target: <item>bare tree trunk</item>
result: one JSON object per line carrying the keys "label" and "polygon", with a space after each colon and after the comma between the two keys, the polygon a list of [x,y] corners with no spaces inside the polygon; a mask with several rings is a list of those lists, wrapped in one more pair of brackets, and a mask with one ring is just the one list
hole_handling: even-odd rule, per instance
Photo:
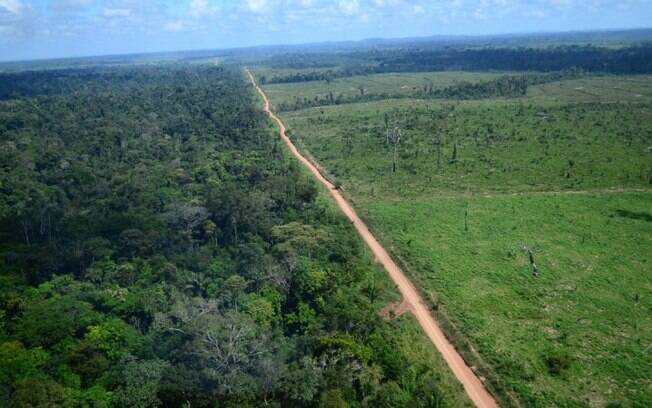
{"label": "bare tree trunk", "polygon": [[396,171],[397,165],[397,144],[395,144],[394,147],[393,165],[393,173],[397,172]]}
{"label": "bare tree trunk", "polygon": [[534,255],[532,250],[528,247],[524,245],[523,244],[522,249],[527,252],[529,259],[532,271],[532,273],[534,277],[538,277],[539,275],[539,271],[537,265],[536,266]]}
{"label": "bare tree trunk", "polygon": [[27,246],[31,246],[31,244],[29,236],[29,231],[28,224],[26,221],[22,221],[24,236],[25,242]]}
{"label": "bare tree trunk", "polygon": [[236,245],[238,244],[238,233],[236,217],[234,216],[232,216],[232,222],[233,226],[234,238]]}
{"label": "bare tree trunk", "polygon": [[437,147],[438,154],[437,159],[437,164],[438,170],[441,166],[441,144],[438,144]]}
{"label": "bare tree trunk", "polygon": [[397,169],[398,151],[398,147],[400,143],[401,137],[401,131],[397,126],[393,131],[389,132],[388,130],[388,139],[393,145],[394,150],[393,155],[393,159],[392,172],[395,173]]}

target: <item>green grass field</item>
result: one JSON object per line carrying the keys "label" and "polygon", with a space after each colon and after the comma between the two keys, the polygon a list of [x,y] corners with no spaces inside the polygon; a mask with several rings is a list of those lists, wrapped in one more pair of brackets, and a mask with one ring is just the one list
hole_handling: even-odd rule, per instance
{"label": "green grass field", "polygon": [[[497,378],[526,406],[652,406],[652,318],[652,259],[649,254],[652,243],[652,79],[648,76],[612,77],[583,78],[533,86],[523,98],[459,101],[402,99],[315,108],[282,114],[294,138],[340,185],[381,240],[393,252],[444,319],[448,320],[489,366],[489,378]],[[386,120],[390,127],[398,126],[402,131],[396,172],[392,173],[393,147],[386,143]],[[292,97],[297,85],[266,86],[273,100]],[[533,249],[542,275],[533,278],[523,244]],[[369,82],[388,80],[377,88],[397,86],[394,76],[371,76]],[[328,92],[326,83],[306,83],[311,92]],[[406,75],[416,82],[421,74]],[[442,80],[455,81],[454,73]]]}
{"label": "green grass field", "polygon": [[[652,140],[652,103],[642,102],[637,98],[630,103],[563,103],[564,93],[560,92],[555,102],[532,96],[511,100],[506,99],[456,102],[443,101],[394,100],[323,107],[284,113],[284,117],[298,143],[304,146],[356,200],[398,199],[455,193],[514,192],[533,191],[650,188],[652,177],[652,155],[648,149]],[[393,147],[386,143],[385,116],[391,127],[398,126],[402,131],[396,173],[392,173]]]}
{"label": "green grass field", "polygon": [[349,77],[335,79],[328,83],[321,81],[302,82],[286,84],[268,84],[265,89],[274,104],[294,101],[296,97],[305,99],[324,98],[331,93],[336,97],[340,95],[347,97],[359,95],[363,92],[369,94],[409,95],[431,83],[434,89],[441,89],[463,81],[472,83],[494,79],[504,75],[504,73],[445,72],[434,73],[430,72],[410,73],[383,74]]}
{"label": "green grass field", "polygon": [[[649,211],[652,193],[597,194],[485,197],[396,202],[376,202],[366,206],[366,216],[372,227],[397,255],[411,266],[415,281],[472,342],[480,354],[517,393],[526,406],[571,406],[580,404],[603,406],[607,403],[652,405],[652,359],[649,348],[652,343],[652,289],[650,277],[652,270],[652,215]],[[527,254],[521,248],[522,244],[534,249],[540,278],[532,277]]]}
{"label": "green grass field", "polygon": [[544,101],[568,103],[595,102],[652,102],[652,77],[647,75],[639,76],[609,76],[577,79],[550,83],[531,87],[527,98],[539,104]]}

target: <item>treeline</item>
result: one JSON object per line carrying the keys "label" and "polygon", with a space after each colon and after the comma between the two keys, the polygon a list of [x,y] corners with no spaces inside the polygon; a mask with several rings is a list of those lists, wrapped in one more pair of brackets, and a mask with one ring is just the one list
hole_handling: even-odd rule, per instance
{"label": "treeline", "polygon": [[378,72],[396,72],[418,70],[436,71],[441,70],[498,70],[541,71],[545,72],[575,69],[591,72],[600,72],[618,74],[640,74],[652,72],[652,46],[643,46],[617,49],[586,46],[565,46],[549,48],[514,48],[496,49],[486,48],[480,49],[424,51],[412,50],[390,52],[370,58],[378,61]]}
{"label": "treeline", "polygon": [[[450,48],[429,50],[417,49],[379,50],[360,52],[348,56],[361,61],[356,64],[349,63],[338,68],[321,71],[298,72],[286,75],[278,75],[264,79],[269,83],[284,83],[322,80],[329,81],[337,78],[386,73],[441,71],[457,70],[474,71],[502,70],[513,71],[536,71],[547,72],[573,70],[579,70],[594,73],[629,74],[641,74],[652,73],[652,46],[642,46],[616,49],[585,46],[565,46],[548,48],[498,48],[460,49]],[[293,55],[288,55],[287,68],[294,67]],[[311,55],[301,56],[303,61]]]}
{"label": "treeline", "polygon": [[[154,68],[128,69],[116,69],[96,67],[87,69],[79,68],[43,70],[39,71],[24,71],[12,73],[0,73],[0,100],[14,99],[16,98],[65,94],[85,90],[91,90],[100,91],[112,87],[118,86],[122,87],[137,86],[143,82],[150,82],[152,77],[148,74],[152,73]],[[156,74],[161,76],[161,71]]]}
{"label": "treeline", "polygon": [[506,75],[493,80],[477,82],[463,82],[442,88],[435,88],[432,83],[426,82],[422,88],[409,93],[363,93],[353,95],[335,94],[331,92],[323,96],[317,96],[311,99],[295,97],[293,101],[280,103],[275,107],[279,112],[299,110],[313,107],[377,101],[388,99],[413,98],[422,99],[443,99],[466,100],[501,97],[512,98],[526,95],[529,86],[566,79],[575,78],[583,74],[578,71],[565,71],[545,74]]}
{"label": "treeline", "polygon": [[[216,67],[120,68],[98,80],[111,86],[98,86],[92,78],[70,94],[67,82],[51,72],[35,82],[49,95],[0,101],[0,375],[0,406],[138,407],[347,406],[439,406],[445,402],[437,386],[437,374],[424,362],[411,363],[400,351],[396,332],[377,316],[375,303],[384,290],[349,224],[317,199],[317,188],[293,161],[286,160],[261,111],[254,106],[253,92],[240,74]],[[84,77],[83,71],[61,72],[62,77]]]}
{"label": "treeline", "polygon": [[284,75],[275,75],[269,78],[265,75],[261,75],[258,81],[262,84],[277,84],[302,82],[321,81],[330,82],[338,78],[362,75],[367,75],[373,72],[373,69],[369,66],[349,66],[335,69],[331,69],[316,71],[297,71],[297,72]]}

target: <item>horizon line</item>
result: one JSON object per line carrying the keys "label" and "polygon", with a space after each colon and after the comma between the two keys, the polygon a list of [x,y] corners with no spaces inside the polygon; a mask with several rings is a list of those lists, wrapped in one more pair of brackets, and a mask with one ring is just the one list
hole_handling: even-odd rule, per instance
{"label": "horizon line", "polygon": [[188,53],[238,51],[242,51],[269,48],[281,48],[286,47],[290,48],[344,44],[361,44],[366,42],[377,41],[381,42],[438,39],[455,39],[466,40],[473,39],[510,37],[544,35],[596,34],[605,33],[647,31],[652,31],[652,26],[647,27],[615,28],[601,28],[581,30],[526,31],[498,32],[482,34],[436,34],[420,36],[392,37],[369,37],[347,40],[323,40],[325,41],[276,43],[229,47],[165,50],[119,53],[73,55],[62,57],[21,59],[17,60],[0,60],[0,65],[11,64],[29,63],[83,59],[163,55]]}

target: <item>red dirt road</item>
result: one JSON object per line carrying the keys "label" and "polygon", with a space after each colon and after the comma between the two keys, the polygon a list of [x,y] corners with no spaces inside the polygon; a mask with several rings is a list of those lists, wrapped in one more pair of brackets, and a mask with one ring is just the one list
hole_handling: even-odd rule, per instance
{"label": "red dirt road", "polygon": [[351,206],[344,198],[338,189],[320,173],[316,166],[303,156],[286,134],[286,128],[282,121],[271,111],[269,101],[266,95],[256,83],[251,71],[246,70],[252,83],[264,100],[264,110],[279,126],[281,137],[292,153],[322,184],[326,186],[340,208],[353,224],[375,256],[377,261],[382,264],[398,288],[420,325],[441,354],[453,373],[463,385],[469,397],[477,407],[484,408],[499,407],[495,400],[486,389],[484,385],[462,358],[445,336],[417,290],[379,242],[375,238]]}

